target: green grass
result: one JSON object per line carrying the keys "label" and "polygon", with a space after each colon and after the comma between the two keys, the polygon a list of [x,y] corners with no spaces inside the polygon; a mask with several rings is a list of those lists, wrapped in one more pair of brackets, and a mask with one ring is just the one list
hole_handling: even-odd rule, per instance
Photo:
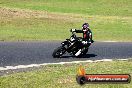
{"label": "green grass", "polygon": [[[58,21],[50,19],[36,19],[32,18],[34,19],[17,19],[12,21],[10,25],[6,25],[6,23],[3,27],[2,25],[0,35],[1,40],[9,40],[7,41],[14,40],[51,40],[49,39],[54,40],[59,40],[66,37],[67,36],[64,32],[64,31],[65,30],[66,32],[66,29],[63,28],[65,27],[56,26],[56,24],[60,25],[63,24],[58,22]],[[60,30],[57,29],[64,29],[64,30]],[[68,30],[67,30],[68,33],[70,31]],[[67,27],[68,29],[68,26]]]}
{"label": "green grass", "polygon": [[[81,29],[81,25],[85,22],[89,22],[91,28],[93,32],[95,42],[96,41],[132,41],[132,11],[132,1],[130,0],[118,0],[120,1],[114,0],[69,0],[38,0],[1,0],[0,3],[0,33],[0,40],[3,41],[7,41],[28,40],[64,40],[64,39],[69,37],[70,35],[69,31],[72,27],[73,28]],[[6,8],[6,10],[4,9],[2,8]]]}
{"label": "green grass", "polygon": [[132,10],[131,4],[132,6],[132,1],[130,0],[117,0],[119,1],[115,0],[47,0],[49,1],[45,0],[8,0],[4,1],[6,0],[1,0],[0,2],[1,2],[0,6],[5,6],[19,8],[35,10],[45,10],[50,12],[54,12],[71,13],[75,13],[93,15],[107,15],[124,16],[131,16],[132,13],[131,8]]}
{"label": "green grass", "polygon": [[[28,72],[15,73],[10,75],[1,76],[0,79],[0,88],[54,88],[52,87],[57,88],[80,88],[80,85],[76,83],[76,78],[77,70],[80,64],[84,66],[85,69],[87,74],[128,74],[132,75],[132,62],[130,61],[115,61],[111,62],[103,62],[87,63],[73,64],[55,65],[49,65],[41,67],[40,69]],[[132,88],[132,82],[129,84],[87,84],[81,87],[86,88]]]}

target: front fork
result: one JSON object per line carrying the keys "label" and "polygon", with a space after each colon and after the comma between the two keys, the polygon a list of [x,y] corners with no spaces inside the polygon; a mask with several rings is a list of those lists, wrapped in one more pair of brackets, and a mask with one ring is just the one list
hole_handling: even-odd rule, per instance
{"label": "front fork", "polygon": [[67,48],[65,47],[69,44],[67,43],[69,42],[65,41],[61,43],[63,47]]}

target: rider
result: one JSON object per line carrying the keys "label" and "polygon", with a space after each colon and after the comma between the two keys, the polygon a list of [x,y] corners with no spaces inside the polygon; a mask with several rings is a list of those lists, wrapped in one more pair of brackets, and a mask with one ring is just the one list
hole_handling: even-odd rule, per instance
{"label": "rider", "polygon": [[[72,29],[70,30],[73,32],[79,33],[83,33],[83,39],[82,43],[84,46],[88,46],[89,47],[91,43],[95,42],[92,40],[92,33],[89,27],[89,24],[88,23],[84,23],[82,26],[82,30]],[[83,49],[79,49],[79,50],[75,55],[75,56],[79,56],[81,54],[82,50]]]}

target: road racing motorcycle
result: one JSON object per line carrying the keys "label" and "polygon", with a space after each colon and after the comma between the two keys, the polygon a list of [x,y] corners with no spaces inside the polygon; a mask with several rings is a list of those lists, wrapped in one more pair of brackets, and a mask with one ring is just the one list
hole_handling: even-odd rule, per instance
{"label": "road racing motorcycle", "polygon": [[54,59],[55,58],[60,58],[65,54],[66,54],[67,51],[70,55],[77,56],[75,54],[81,49],[82,50],[81,53],[76,57],[81,57],[85,55],[86,55],[86,53],[88,52],[89,46],[92,44],[90,43],[89,42],[87,46],[84,46],[82,43],[83,38],[79,37],[76,36],[75,32],[72,32],[70,31],[72,34],[69,39],[65,39],[67,40],[61,43],[61,46],[60,46],[54,50],[52,55]]}

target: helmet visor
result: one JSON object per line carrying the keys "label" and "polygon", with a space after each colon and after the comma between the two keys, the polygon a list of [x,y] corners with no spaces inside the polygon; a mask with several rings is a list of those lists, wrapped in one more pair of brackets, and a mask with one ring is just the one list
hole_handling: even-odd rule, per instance
{"label": "helmet visor", "polygon": [[88,25],[83,25],[83,29],[89,28],[88,27]]}

